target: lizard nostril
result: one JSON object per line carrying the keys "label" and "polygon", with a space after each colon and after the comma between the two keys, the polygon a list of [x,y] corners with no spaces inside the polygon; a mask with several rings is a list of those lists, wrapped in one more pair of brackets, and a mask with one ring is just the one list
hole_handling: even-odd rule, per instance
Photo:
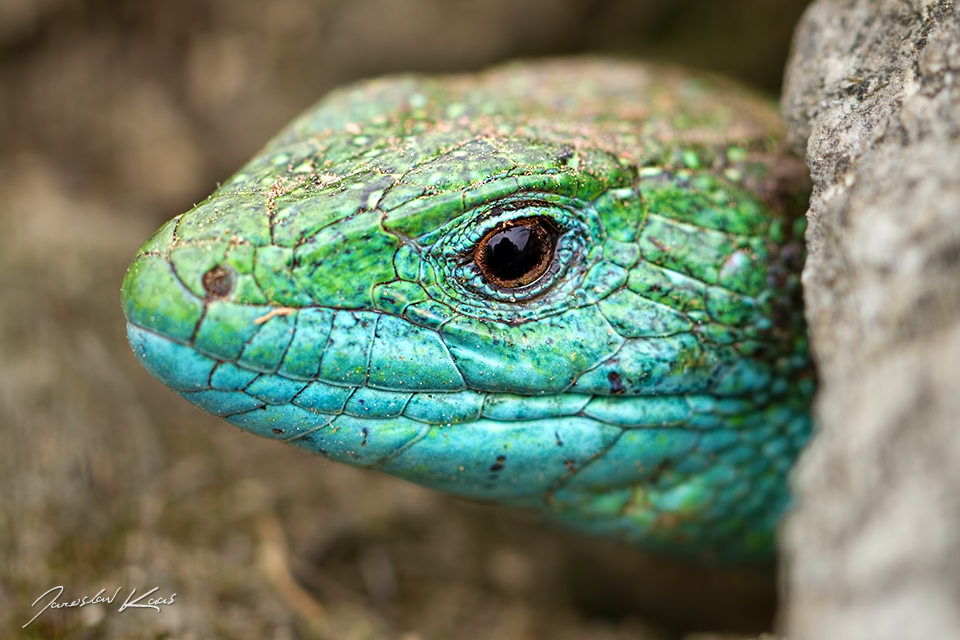
{"label": "lizard nostril", "polygon": [[203,287],[207,295],[208,299],[223,299],[230,295],[234,285],[235,275],[233,270],[222,265],[217,265],[209,270],[203,275],[202,280]]}
{"label": "lizard nostril", "polygon": [[477,246],[474,255],[474,259],[484,277],[498,286],[505,288],[517,288],[531,284],[540,278],[547,270],[551,263],[559,234],[559,230],[551,219],[542,216],[512,220],[504,226],[499,226],[484,237]]}

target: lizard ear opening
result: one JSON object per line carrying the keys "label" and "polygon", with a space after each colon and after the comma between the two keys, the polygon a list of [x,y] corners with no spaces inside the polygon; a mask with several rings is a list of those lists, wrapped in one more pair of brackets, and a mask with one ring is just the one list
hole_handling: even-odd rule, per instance
{"label": "lizard ear opening", "polygon": [[527,286],[535,282],[546,273],[553,259],[560,231],[556,224],[548,217],[537,216],[507,221],[487,233],[475,247],[473,258],[481,274],[487,281],[504,289],[514,289]]}

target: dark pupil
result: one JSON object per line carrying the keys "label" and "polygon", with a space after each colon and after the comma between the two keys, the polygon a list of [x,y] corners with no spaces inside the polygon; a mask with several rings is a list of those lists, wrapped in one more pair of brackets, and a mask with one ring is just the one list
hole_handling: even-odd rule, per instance
{"label": "dark pupil", "polygon": [[544,274],[552,261],[553,253],[559,233],[555,225],[547,218],[537,217],[512,221],[509,226],[496,229],[487,235],[480,243],[475,256],[475,260],[482,274],[496,285],[506,288],[515,288],[525,286],[535,281]]}
{"label": "dark pupil", "polygon": [[505,280],[512,280],[521,277],[533,268],[540,260],[545,247],[535,238],[532,242],[530,228],[525,226],[517,226],[495,233],[488,242],[486,248],[486,262],[488,266],[496,275]]}

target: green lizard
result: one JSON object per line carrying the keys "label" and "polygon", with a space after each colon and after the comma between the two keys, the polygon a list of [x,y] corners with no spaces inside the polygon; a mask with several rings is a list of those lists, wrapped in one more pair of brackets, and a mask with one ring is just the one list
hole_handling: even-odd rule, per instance
{"label": "green lizard", "polygon": [[733,84],[684,71],[609,60],[562,60],[509,65],[480,74],[442,77],[402,76],[363,82],[335,91],[294,122],[206,201],[166,224],[145,243],[125,276],[122,293],[130,343],[145,368],[187,400],[251,433],[286,441],[323,456],[470,498],[535,509],[575,529],[700,558],[769,558],[776,522],[789,502],[786,474],[810,432],[809,406],[814,387],[799,296],[803,197],[802,164],[780,152],[781,125],[773,106]]}

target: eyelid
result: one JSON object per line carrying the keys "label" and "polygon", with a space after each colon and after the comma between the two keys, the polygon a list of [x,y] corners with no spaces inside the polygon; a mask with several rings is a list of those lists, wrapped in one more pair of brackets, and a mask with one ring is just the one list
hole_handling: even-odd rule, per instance
{"label": "eyelid", "polygon": [[[425,253],[425,257],[443,277],[434,281],[438,295],[467,315],[497,320],[515,321],[543,313],[551,313],[567,307],[585,271],[577,265],[597,259],[595,241],[599,227],[591,203],[549,193],[525,193],[475,207],[458,220],[438,233]],[[506,289],[486,280],[473,258],[477,244],[494,229],[511,221],[530,217],[545,217],[557,226],[558,233],[552,257],[546,272],[530,284],[518,288]],[[524,304],[536,300],[536,305]]]}
{"label": "eyelid", "polygon": [[504,203],[497,203],[474,215],[471,221],[448,234],[438,245],[444,247],[452,245],[458,247],[457,252],[472,261],[472,253],[476,245],[489,233],[500,225],[519,219],[541,216],[548,218],[561,229],[561,233],[565,233],[569,228],[577,222],[575,215],[568,206],[564,204],[530,198]]}

